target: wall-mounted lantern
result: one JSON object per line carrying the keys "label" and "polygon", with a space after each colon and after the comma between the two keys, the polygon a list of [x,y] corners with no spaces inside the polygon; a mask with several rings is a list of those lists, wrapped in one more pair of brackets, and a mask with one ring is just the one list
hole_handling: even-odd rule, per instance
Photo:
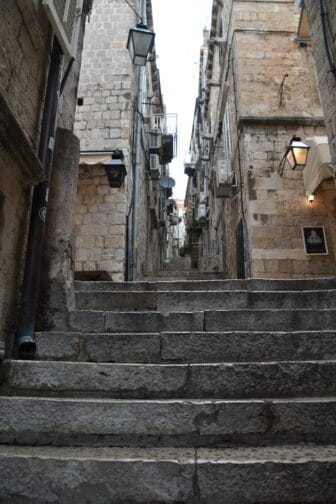
{"label": "wall-mounted lantern", "polygon": [[307,163],[307,159],[309,148],[306,144],[301,141],[301,138],[294,136],[291,140],[288,146],[285,154],[285,158],[289,165],[293,169],[303,169]]}
{"label": "wall-mounted lantern", "polygon": [[149,54],[152,50],[154,43],[155,33],[149,30],[145,24],[139,23],[136,27],[129,30],[129,34],[127,44],[127,48],[129,52],[132,62],[135,65],[142,66],[146,65],[147,59]]}
{"label": "wall-mounted lantern", "polygon": [[117,188],[121,187],[127,174],[126,168],[124,162],[124,156],[122,150],[117,149],[112,151],[111,158],[110,160],[104,162],[103,166],[104,166],[109,183],[110,187]]}

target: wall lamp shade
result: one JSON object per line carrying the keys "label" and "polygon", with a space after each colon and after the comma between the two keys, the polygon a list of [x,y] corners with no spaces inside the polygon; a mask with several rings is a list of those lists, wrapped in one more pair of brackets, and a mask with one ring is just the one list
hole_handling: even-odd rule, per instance
{"label": "wall lamp shade", "polygon": [[124,162],[124,156],[122,150],[114,150],[111,155],[111,159],[103,163],[110,187],[114,188],[118,188],[122,186],[125,178],[127,174],[126,168]]}
{"label": "wall lamp shade", "polygon": [[300,138],[294,136],[291,140],[285,154],[285,158],[289,165],[293,169],[303,169],[307,163],[307,159],[309,148],[306,144],[302,142]]}
{"label": "wall lamp shade", "polygon": [[155,33],[149,30],[147,26],[143,24],[139,24],[134,28],[130,29],[127,44],[127,48],[129,52],[132,62],[135,65],[142,66],[146,65],[148,55],[152,50],[154,43]]}

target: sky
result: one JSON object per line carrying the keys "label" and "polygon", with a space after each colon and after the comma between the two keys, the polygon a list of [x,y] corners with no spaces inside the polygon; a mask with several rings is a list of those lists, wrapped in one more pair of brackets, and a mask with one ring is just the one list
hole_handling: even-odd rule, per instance
{"label": "sky", "polygon": [[157,57],[157,64],[160,72],[161,88],[167,113],[177,113],[178,129],[178,156],[170,164],[170,176],[175,179],[176,185],[173,189],[173,196],[178,199],[184,199],[187,177],[184,173],[184,161],[188,152],[195,104],[198,90],[198,77],[200,48],[203,42],[203,31],[204,27],[210,28],[212,0],[152,0],[153,19],[156,36],[155,44]]}

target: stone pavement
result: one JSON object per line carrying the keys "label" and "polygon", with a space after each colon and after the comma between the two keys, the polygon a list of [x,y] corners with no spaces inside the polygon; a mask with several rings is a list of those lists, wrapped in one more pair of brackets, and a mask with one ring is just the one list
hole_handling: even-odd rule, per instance
{"label": "stone pavement", "polygon": [[298,280],[211,280],[206,274],[202,280],[190,280],[186,270],[169,270],[155,281],[128,283],[102,282],[77,282],[76,287],[76,310],[70,314],[69,331],[36,333],[38,355],[35,361],[4,361],[1,366],[0,429],[0,503],[135,504],[191,503],[206,504],[336,504],[336,334],[336,279]]}

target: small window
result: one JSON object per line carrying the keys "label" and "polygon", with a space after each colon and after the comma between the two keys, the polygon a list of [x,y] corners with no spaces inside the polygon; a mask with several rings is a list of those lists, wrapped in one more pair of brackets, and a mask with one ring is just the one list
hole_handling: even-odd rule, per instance
{"label": "small window", "polygon": [[79,97],[77,100],[77,105],[79,106],[83,106],[84,104],[84,99],[83,97]]}

